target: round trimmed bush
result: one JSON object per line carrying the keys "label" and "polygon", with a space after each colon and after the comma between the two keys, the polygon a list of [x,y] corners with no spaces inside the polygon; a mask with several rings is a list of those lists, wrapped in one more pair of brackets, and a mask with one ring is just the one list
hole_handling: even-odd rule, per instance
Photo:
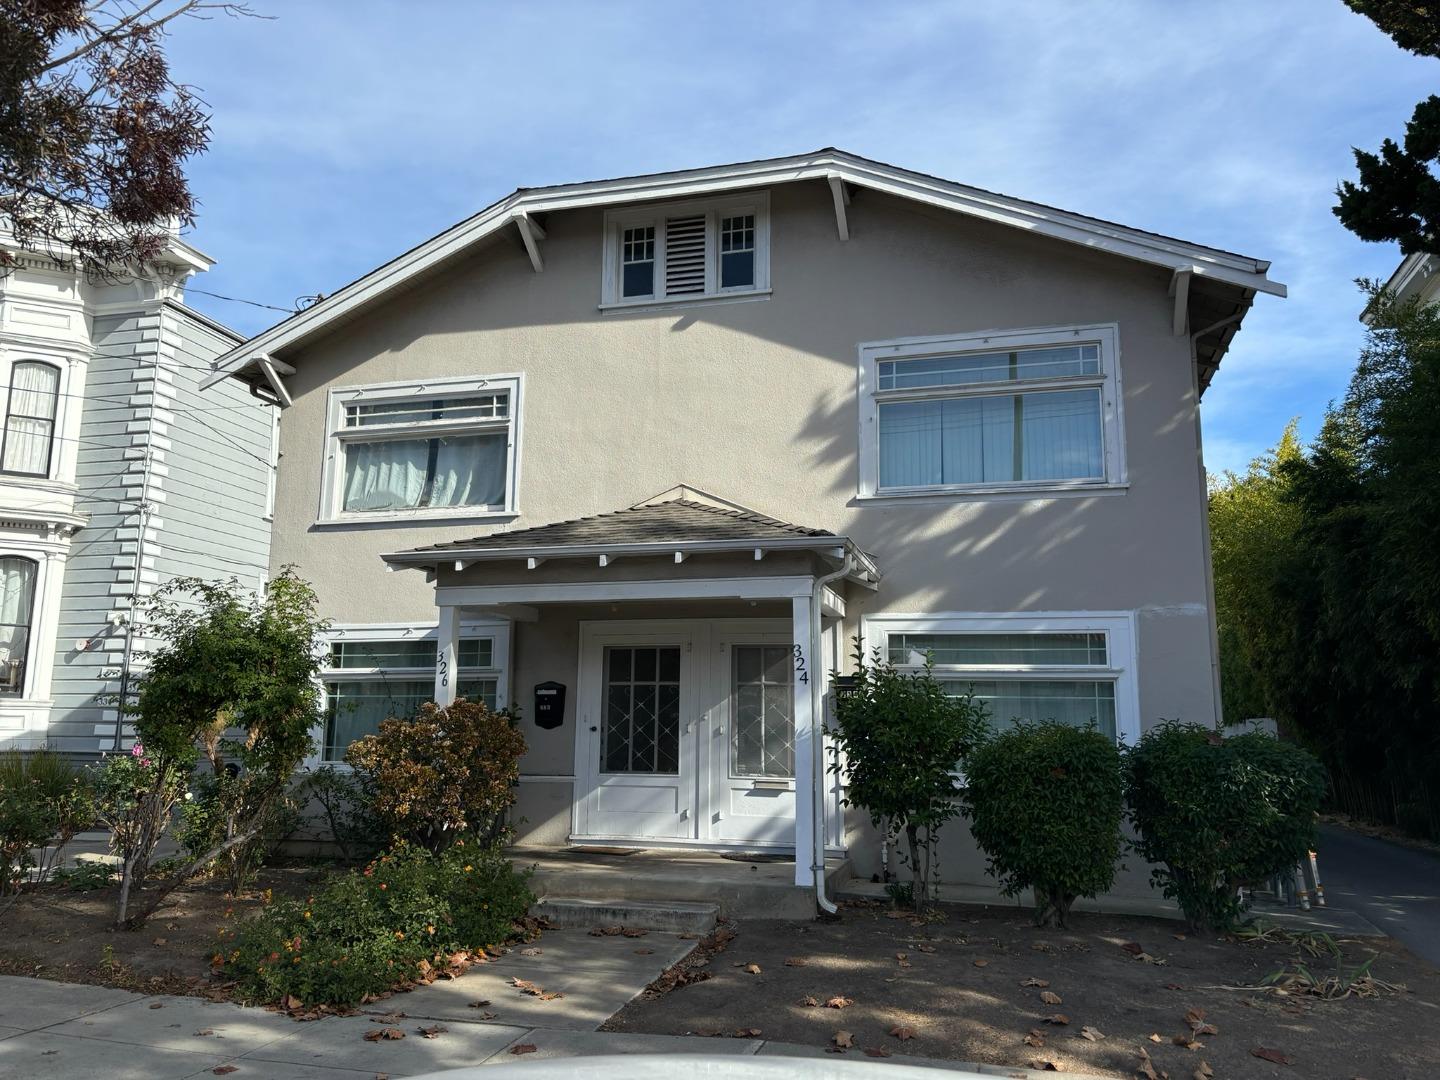
{"label": "round trimmed bush", "polygon": [[1154,865],[1151,880],[1180,905],[1193,930],[1222,929],[1233,926],[1240,916],[1239,889],[1292,869],[1314,844],[1316,815],[1326,788],[1323,766],[1305,750],[1266,734],[1252,732],[1226,739],[1209,727],[1169,722],[1148,730],[1126,757],[1126,788],[1130,816],[1138,835],[1134,849]]}
{"label": "round trimmed bush", "polygon": [[1047,722],[1035,724],[1019,723],[983,742],[967,760],[965,806],[976,842],[987,857],[989,872],[999,880],[1005,895],[1016,895],[1028,888],[1034,890],[1037,925],[1065,927],[1071,906],[1078,897],[1094,897],[1112,885],[1122,845],[1120,830],[1123,796],[1121,757],[1114,740],[1095,730]]}

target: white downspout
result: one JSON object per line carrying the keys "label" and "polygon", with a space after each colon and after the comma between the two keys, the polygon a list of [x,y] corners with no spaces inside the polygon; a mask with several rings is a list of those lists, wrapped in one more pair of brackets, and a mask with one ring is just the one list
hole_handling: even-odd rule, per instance
{"label": "white downspout", "polygon": [[[823,738],[824,726],[822,680],[818,672],[812,672],[810,683],[812,725],[816,726],[812,738],[813,765],[812,770],[812,874],[817,905],[826,914],[835,914],[839,908],[826,896],[825,865],[825,797],[826,789]],[[847,552],[839,570],[815,579],[811,600],[811,639],[809,653],[811,657],[820,657],[823,651],[822,610],[824,589],[828,584],[849,574],[853,568],[853,555]]]}

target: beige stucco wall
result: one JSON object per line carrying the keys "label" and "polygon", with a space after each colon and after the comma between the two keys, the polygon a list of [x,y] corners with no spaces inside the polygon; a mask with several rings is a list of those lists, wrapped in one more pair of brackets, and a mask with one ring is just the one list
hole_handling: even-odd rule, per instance
{"label": "beige stucco wall", "polygon": [[[862,190],[850,206],[850,241],[837,240],[829,190],[818,182],[773,189],[770,300],[673,308],[647,313],[600,314],[601,213],[587,210],[554,215],[545,223],[544,272],[536,275],[510,230],[397,298],[285,358],[298,369],[286,382],[295,402],[283,415],[272,563],[295,564],[316,585],[325,615],[342,622],[433,619],[433,591],[418,571],[386,573],[380,553],[481,534],[504,524],[318,526],[327,388],[416,378],[525,372],[518,528],[620,508],[684,482],[780,518],[846,533],[877,558],[886,575],[878,593],[850,589],[849,635],[865,613],[1138,610],[1141,718],[1214,719],[1195,400],[1186,338],[1172,335],[1166,272]],[[929,498],[858,502],[856,343],[896,337],[1095,322],[1118,323],[1129,489],[1123,493],[1047,499]],[[517,631],[514,694],[522,704],[539,678],[575,681],[574,631],[557,630],[559,611]],[[565,756],[529,725],[536,746],[531,772],[568,771]]]}

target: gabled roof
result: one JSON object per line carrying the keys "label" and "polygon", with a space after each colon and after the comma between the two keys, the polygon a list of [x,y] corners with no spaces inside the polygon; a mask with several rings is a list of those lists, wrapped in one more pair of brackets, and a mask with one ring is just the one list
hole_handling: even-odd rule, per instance
{"label": "gabled roof", "polygon": [[1285,295],[1285,286],[1266,277],[1269,262],[1133,228],[912,171],[828,147],[809,153],[721,166],[535,188],[522,188],[344,287],[322,301],[286,319],[215,361],[216,372],[206,384],[257,367],[261,355],[277,359],[285,352],[499,230],[518,225],[529,243],[535,241],[531,215],[581,208],[704,195],[802,181],[829,180],[875,190],[1119,256],[1223,282],[1243,290]]}
{"label": "gabled roof", "polygon": [[872,559],[844,537],[827,530],[796,525],[750,511],[682,499],[641,504],[617,511],[465,540],[454,541],[383,555],[384,561],[394,567],[435,567],[440,563],[529,559],[537,560],[602,556],[691,554],[786,550],[814,551],[840,556],[845,550],[855,555],[861,569],[879,577]]}

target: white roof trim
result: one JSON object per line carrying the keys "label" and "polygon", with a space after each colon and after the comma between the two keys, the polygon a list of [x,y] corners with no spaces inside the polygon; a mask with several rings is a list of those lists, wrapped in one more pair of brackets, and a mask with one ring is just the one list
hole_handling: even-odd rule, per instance
{"label": "white roof trim", "polygon": [[652,200],[710,195],[735,190],[808,180],[841,181],[1169,269],[1191,269],[1196,275],[1284,297],[1287,287],[1266,277],[1268,262],[1104,222],[829,149],[814,153],[747,163],[619,179],[519,190],[341,289],[328,298],[287,319],[216,360],[215,371],[202,385],[211,385],[249,365],[256,352],[276,353],[302,341],[333,321],[379,298],[405,281],[509,225],[517,213],[534,214]]}

